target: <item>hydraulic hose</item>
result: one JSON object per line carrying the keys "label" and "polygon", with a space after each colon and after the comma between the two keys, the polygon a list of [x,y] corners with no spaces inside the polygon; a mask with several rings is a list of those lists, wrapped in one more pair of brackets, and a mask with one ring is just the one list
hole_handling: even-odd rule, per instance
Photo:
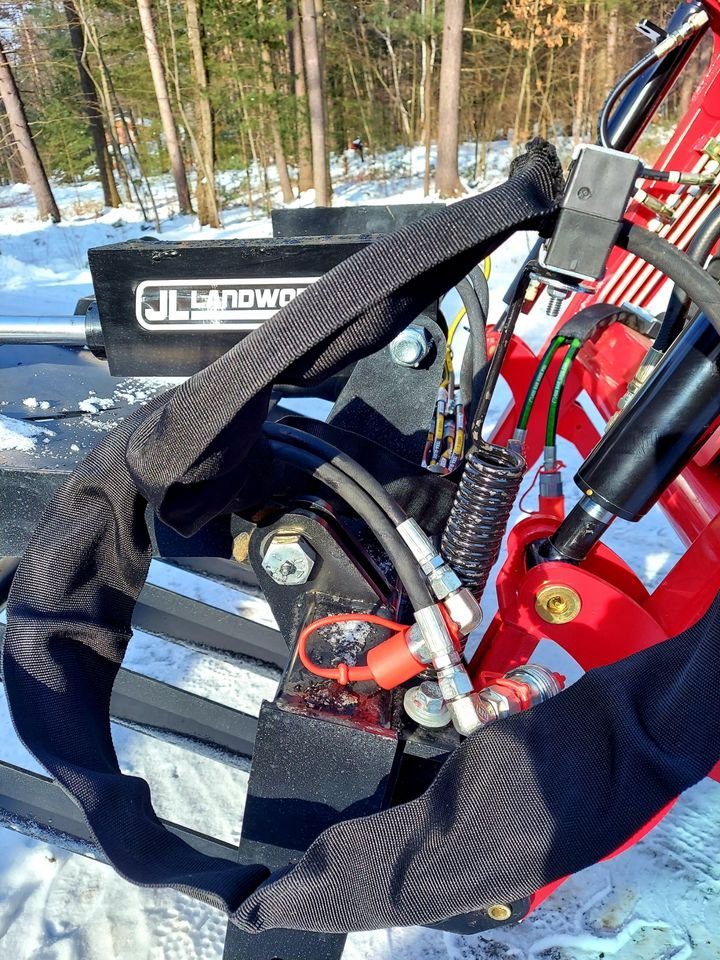
{"label": "hydraulic hose", "polygon": [[414,611],[418,611],[435,604],[417,562],[386,515],[372,498],[358,484],[342,471],[321,457],[294,445],[271,439],[269,443],[272,452],[279,458],[314,477],[344,500],[366,524],[390,558],[407,594]]}
{"label": "hydraulic hose", "polygon": [[618,236],[617,245],[643,260],[663,273],[684,290],[689,298],[706,315],[720,336],[720,288],[712,277],[688,256],[680,251],[665,239],[635,224],[625,221]]}
{"label": "hydraulic hose", "polygon": [[558,372],[552,392],[547,422],[545,443],[546,447],[556,447],[558,420],[563,391],[573,360],[583,345],[579,339],[573,338]]}
{"label": "hydraulic hose", "polygon": [[[680,285],[675,284],[672,291],[662,325],[654,344],[654,348],[660,352],[665,352],[681,330],[686,320],[690,305],[690,299]],[[687,256],[703,268],[706,261],[720,237],[720,206],[707,217],[693,239],[687,251]]]}
{"label": "hydraulic hose", "polygon": [[557,335],[546,350],[538,366],[528,389],[519,418],[517,429],[523,431],[527,430],[532,411],[540,386],[556,352],[565,343],[565,337]]}
{"label": "hydraulic hose", "polygon": [[653,50],[634,65],[618,82],[608,95],[601,109],[598,122],[598,141],[603,147],[611,148],[611,137],[609,126],[611,114],[623,94],[633,82],[637,79],[650,67],[657,62],[658,58],[654,50]]}
{"label": "hydraulic hose", "polygon": [[598,142],[603,146],[619,150],[629,150],[657,108],[698,43],[710,19],[700,2],[683,2],[669,21],[667,35],[621,78],[611,91],[602,107],[598,122]]}
{"label": "hydraulic hose", "polygon": [[380,482],[358,462],[329,442],[299,429],[285,424],[267,421],[263,428],[264,432],[270,439],[296,446],[306,450],[325,460],[346,475],[369,495],[386,515],[395,528],[408,519],[407,515],[400,505],[390,496]]}
{"label": "hydraulic hose", "polygon": [[468,421],[472,422],[479,396],[487,370],[488,357],[487,352],[486,327],[489,304],[489,297],[487,293],[487,282],[481,270],[477,270],[472,279],[466,278],[457,285],[458,292],[465,307],[470,333],[469,342],[464,354],[461,369],[460,384],[463,401],[468,409]]}
{"label": "hydraulic hose", "polygon": [[680,472],[719,414],[718,361],[720,357],[720,287],[700,266],[661,237],[625,221],[617,244],[661,271],[683,289],[700,310],[698,317],[681,333],[622,416],[609,429],[576,474],[575,482],[586,494],[549,540],[538,545],[537,554],[540,559],[563,559],[580,563],[617,515],[633,522],[644,515],[660,494]]}

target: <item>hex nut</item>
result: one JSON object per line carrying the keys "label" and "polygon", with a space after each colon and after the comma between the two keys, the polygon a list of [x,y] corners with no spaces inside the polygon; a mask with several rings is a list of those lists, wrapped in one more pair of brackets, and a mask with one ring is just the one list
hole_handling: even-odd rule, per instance
{"label": "hex nut", "polygon": [[262,562],[262,567],[275,582],[282,585],[298,585],[306,583],[309,579],[315,563],[316,555],[312,547],[298,534],[279,534],[274,535],[265,552]]}
{"label": "hex nut", "polygon": [[234,560],[241,564],[247,563],[249,554],[250,534],[247,532],[241,532],[233,539],[232,555]]}

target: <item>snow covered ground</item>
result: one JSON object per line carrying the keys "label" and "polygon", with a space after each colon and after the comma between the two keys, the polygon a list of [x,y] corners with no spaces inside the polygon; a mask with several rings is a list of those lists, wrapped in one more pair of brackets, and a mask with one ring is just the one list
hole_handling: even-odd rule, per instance
{"label": "snow covered ground", "polygon": [[[467,938],[416,928],[351,935],[344,960],[598,960],[611,957],[621,960],[709,960],[720,956],[720,815],[718,786],[706,781],[684,796],[670,815],[649,837],[621,857],[577,874],[521,926],[494,934]],[[225,917],[174,892],[140,889],[123,882],[109,867],[0,828],[0,960],[218,960],[222,955]],[[73,205],[77,214],[55,227],[37,224],[26,188],[0,188],[0,313],[69,313],[91,284],[85,258],[88,247],[138,236],[145,228],[136,212],[125,210],[96,215],[97,186],[88,184],[59,190],[59,202],[66,211]],[[234,842],[238,839],[247,775],[246,764],[232,765],[114,726],[114,737],[124,770],[148,778],[161,816]],[[209,657],[146,634],[135,635],[126,666],[245,711],[257,712],[261,699],[271,697],[277,676],[268,669],[262,676],[240,663]],[[607,539],[651,587],[656,584],[679,556],[681,546],[659,512],[653,511],[639,527],[617,523]],[[335,189],[338,203],[421,201],[421,153],[399,154],[381,158],[388,179],[362,179],[358,167]],[[172,204],[167,187],[162,195],[163,238],[262,237],[271,235],[269,220],[251,220],[245,207],[230,210],[220,231],[199,230],[191,217],[167,217]],[[241,609],[267,621],[270,615],[265,603],[159,564],[153,564],[151,579],[187,595],[195,594],[224,609]],[[528,247],[528,238],[519,234],[495,255],[492,284],[496,304]],[[0,758],[39,769],[14,736],[0,687]],[[547,323],[537,311],[519,329],[535,348],[543,341]],[[22,429],[0,422],[0,449],[29,440]],[[508,153],[501,147],[488,158],[491,178],[502,174]],[[572,471],[579,457],[564,445],[559,452]],[[491,591],[484,604],[487,620],[494,610]],[[465,158],[469,170],[473,159],[468,147]],[[505,405],[500,394],[494,414]]]}

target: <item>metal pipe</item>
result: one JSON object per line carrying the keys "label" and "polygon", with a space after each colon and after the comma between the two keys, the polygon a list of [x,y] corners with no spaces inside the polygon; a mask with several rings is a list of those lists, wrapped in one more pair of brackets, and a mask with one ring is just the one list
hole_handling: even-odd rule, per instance
{"label": "metal pipe", "polygon": [[84,314],[73,316],[0,316],[0,344],[49,344],[86,345],[86,324]]}

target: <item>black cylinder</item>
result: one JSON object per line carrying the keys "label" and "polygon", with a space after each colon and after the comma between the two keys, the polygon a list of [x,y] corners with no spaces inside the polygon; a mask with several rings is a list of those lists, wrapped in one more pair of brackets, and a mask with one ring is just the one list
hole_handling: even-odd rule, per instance
{"label": "black cylinder", "polygon": [[720,337],[704,314],[700,314],[678,337],[637,395],[600,441],[576,474],[575,481],[586,496],[608,511],[626,520],[636,521],[644,515],[692,457],[706,437],[709,429],[720,415]]}

